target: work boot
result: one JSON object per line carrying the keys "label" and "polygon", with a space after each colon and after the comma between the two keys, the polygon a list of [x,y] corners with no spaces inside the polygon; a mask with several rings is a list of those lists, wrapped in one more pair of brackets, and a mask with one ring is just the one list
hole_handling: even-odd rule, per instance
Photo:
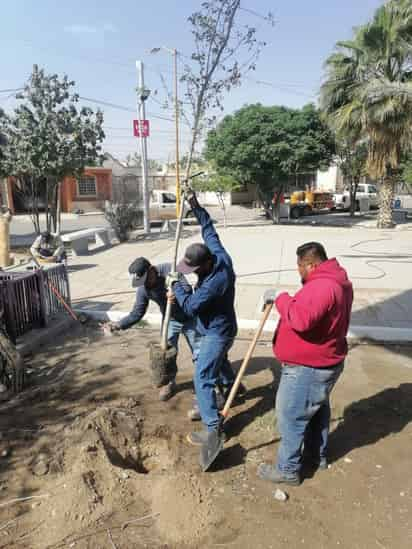
{"label": "work boot", "polygon": [[[219,391],[223,399],[223,406],[229,396],[231,390],[233,386],[233,383],[232,385],[226,386],[219,386]],[[247,390],[245,386],[241,383],[240,384],[236,393],[235,399],[234,402],[240,401],[238,400],[242,398],[243,398],[247,392]]]}
{"label": "work boot", "polygon": [[265,463],[261,463],[258,468],[257,474],[259,478],[276,483],[282,483],[294,486],[298,486],[300,483],[300,479],[298,474],[294,473],[287,475],[285,475],[278,471],[276,467],[272,465]]}
{"label": "work boot", "polygon": [[[199,408],[196,397],[195,399],[194,397],[192,407],[187,413],[188,418],[192,421],[200,421],[201,417]],[[225,400],[223,396],[220,392],[221,391],[217,391],[216,394],[216,401],[217,407],[219,411],[223,409],[225,402]]]}
{"label": "work boot", "polygon": [[161,387],[159,391],[159,400],[162,401],[166,401],[173,397],[176,392],[176,385],[175,380],[171,381],[167,384]]}
{"label": "work boot", "polygon": [[[209,433],[208,431],[204,429],[205,430],[192,432],[187,435],[187,441],[192,445],[197,446],[201,446],[208,442],[208,437]],[[223,430],[221,434],[221,436],[224,443],[226,440],[226,435]]]}

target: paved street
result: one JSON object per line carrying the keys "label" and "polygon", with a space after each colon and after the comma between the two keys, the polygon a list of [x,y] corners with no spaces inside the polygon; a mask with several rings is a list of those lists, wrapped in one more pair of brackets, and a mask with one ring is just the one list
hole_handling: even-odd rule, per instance
{"label": "paved street", "polygon": [[[12,246],[26,246],[31,244],[35,237],[35,234],[32,222],[29,215],[15,215],[12,220],[10,230]],[[62,233],[98,226],[108,226],[107,222],[102,214],[77,215],[75,214],[62,214]],[[43,227],[45,224],[45,216],[41,214],[41,223]]]}

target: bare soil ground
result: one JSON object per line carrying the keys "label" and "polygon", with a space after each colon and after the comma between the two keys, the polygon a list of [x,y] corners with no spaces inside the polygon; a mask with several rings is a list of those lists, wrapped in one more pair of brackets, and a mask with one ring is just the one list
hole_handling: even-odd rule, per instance
{"label": "bare soil ground", "polygon": [[[185,415],[192,402],[191,381],[192,368],[185,344],[179,357],[179,393],[167,403],[160,403],[149,378],[147,342],[158,334],[147,329],[131,330],[116,337],[104,338],[94,324],[77,327],[28,361],[31,382],[24,393],[0,405],[0,549],[75,548],[139,549],[144,548],[276,548],[405,549],[412,546],[412,482],[411,475],[412,419],[412,351],[407,348],[359,346],[351,351],[345,371],[334,392],[330,457],[331,467],[326,471],[305,470],[302,486],[287,489],[289,499],[285,504],[272,497],[275,487],[256,479],[256,467],[262,461],[274,459],[279,440],[274,425],[273,403],[280,370],[272,358],[269,340],[259,343],[245,381],[249,391],[244,402],[235,407],[227,426],[229,439],[212,472],[200,473],[197,449],[186,444],[185,435],[194,426]],[[237,368],[252,335],[244,332],[237,341],[230,357]]]}

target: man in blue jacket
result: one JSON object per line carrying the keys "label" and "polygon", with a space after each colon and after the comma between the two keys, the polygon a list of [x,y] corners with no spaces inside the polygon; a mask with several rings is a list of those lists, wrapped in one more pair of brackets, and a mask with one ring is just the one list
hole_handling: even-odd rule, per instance
{"label": "man in blue jacket", "polygon": [[[132,287],[136,288],[136,298],[134,306],[130,313],[118,322],[112,322],[107,325],[110,331],[126,330],[140,321],[146,313],[151,300],[158,305],[163,318],[165,314],[167,301],[167,293],[166,280],[172,268],[171,262],[153,265],[144,257],[138,257],[129,267],[129,277],[132,283]],[[197,336],[193,320],[186,315],[177,304],[173,304],[168,329],[168,344],[178,349],[178,342],[180,334],[184,335],[193,355],[194,342]],[[170,381],[160,388],[159,398],[162,402],[168,400],[176,393],[175,372],[170,372]],[[191,293],[191,288],[183,276],[181,282],[187,292]]]}
{"label": "man in blue jacket", "polygon": [[199,278],[193,294],[179,281],[172,279],[174,295],[183,312],[188,316],[196,318],[196,329],[199,335],[194,350],[194,358],[196,363],[194,379],[196,395],[202,421],[206,427],[206,431],[191,433],[188,437],[189,442],[196,445],[201,445],[205,443],[210,432],[219,429],[221,419],[216,401],[215,388],[222,374],[229,382],[227,389],[233,384],[234,375],[227,357],[237,332],[237,325],[234,307],[235,289],[235,275],[231,259],[222,245],[207,211],[199,205],[194,192],[187,197],[193,212],[202,228],[202,236],[205,243],[192,244],[186,249],[184,257],[177,266],[178,272],[184,274],[195,273]]}

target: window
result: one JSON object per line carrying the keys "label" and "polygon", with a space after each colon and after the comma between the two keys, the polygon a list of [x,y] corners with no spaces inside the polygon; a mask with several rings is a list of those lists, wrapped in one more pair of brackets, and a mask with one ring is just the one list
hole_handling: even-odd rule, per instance
{"label": "window", "polygon": [[357,191],[361,193],[365,193],[366,192],[365,185],[361,185],[363,184],[359,185],[358,184],[358,188]]}
{"label": "window", "polygon": [[376,187],[372,185],[369,185],[369,193],[374,193],[376,194],[378,192]]}
{"label": "window", "polygon": [[170,193],[163,193],[163,203],[167,203],[174,204],[176,203],[176,197],[174,194]]}
{"label": "window", "polygon": [[96,180],[94,176],[82,176],[78,181],[78,196],[96,196],[97,194],[96,184]]}

